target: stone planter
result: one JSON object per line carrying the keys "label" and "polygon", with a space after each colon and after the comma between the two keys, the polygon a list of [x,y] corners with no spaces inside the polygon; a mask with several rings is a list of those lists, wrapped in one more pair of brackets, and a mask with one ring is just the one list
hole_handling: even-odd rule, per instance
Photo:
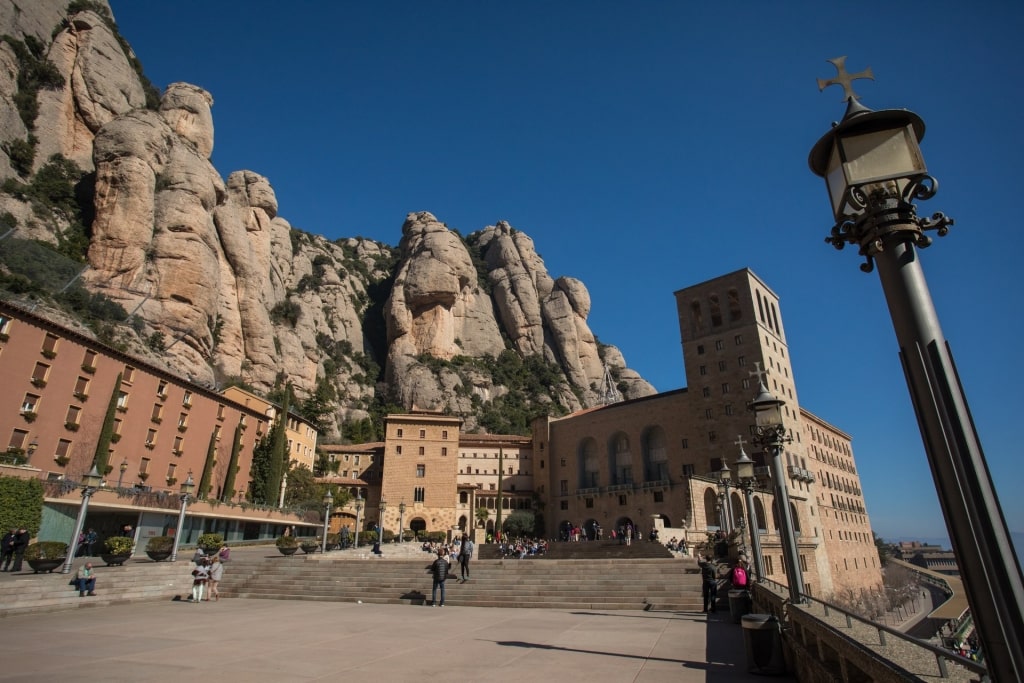
{"label": "stone planter", "polygon": [[311,554],[316,552],[320,547],[316,545],[304,544],[300,547],[305,554]]}
{"label": "stone planter", "polygon": [[124,555],[114,555],[101,553],[100,557],[107,566],[122,566],[131,556],[130,554]]}
{"label": "stone planter", "polygon": [[146,553],[148,557],[152,560],[156,562],[164,561],[170,557],[172,553],[170,550],[162,551],[148,551],[147,549]]}
{"label": "stone planter", "polygon": [[35,573],[45,572],[49,573],[63,565],[67,558],[59,558],[57,559],[29,559],[25,560]]}
{"label": "stone planter", "polygon": [[289,556],[295,554],[299,550],[298,546],[294,546],[290,547],[278,547],[279,552],[284,555]]}

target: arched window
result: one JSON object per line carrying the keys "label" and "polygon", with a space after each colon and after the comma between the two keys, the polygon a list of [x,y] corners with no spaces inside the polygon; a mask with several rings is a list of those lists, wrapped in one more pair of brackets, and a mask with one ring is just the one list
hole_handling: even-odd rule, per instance
{"label": "arched window", "polygon": [[713,327],[717,327],[722,325],[722,313],[718,295],[711,295],[709,298],[711,322]]}
{"label": "arched window", "polygon": [[632,459],[629,440],[625,433],[618,432],[611,439],[610,447],[612,457],[614,484],[633,484]]}
{"label": "arched window", "polygon": [[760,292],[757,290],[755,290],[755,297],[757,301],[761,323],[766,324],[763,302]]}
{"label": "arched window", "polygon": [[735,322],[740,320],[742,316],[738,293],[736,289],[730,289],[728,292],[728,299],[729,317],[731,322]]}
{"label": "arched window", "polygon": [[699,301],[694,300],[691,304],[691,322],[695,332],[701,330],[703,326],[701,306]]}
{"label": "arched window", "polygon": [[764,507],[760,497],[754,497],[754,512],[756,519],[757,528],[759,533],[767,533],[767,527]]}
{"label": "arched window", "polygon": [[592,438],[587,437],[582,443],[579,448],[579,459],[582,465],[581,479],[580,484],[580,488],[595,488],[600,486],[600,467],[598,447],[597,442]]}
{"label": "arched window", "polygon": [[790,502],[791,513],[794,530],[795,534],[799,535],[801,532],[799,517],[797,514],[797,511],[794,504]]}
{"label": "arched window", "polygon": [[734,491],[730,494],[730,498],[732,514],[733,519],[738,523],[740,519],[745,519],[746,516],[744,511],[742,498],[738,492]]}
{"label": "arched window", "polygon": [[667,449],[667,440],[663,429],[659,426],[653,426],[644,431],[642,438],[642,453],[644,468],[644,481],[669,481],[669,475]]}
{"label": "arched window", "polygon": [[706,524],[709,529],[716,529],[720,528],[719,518],[717,509],[718,501],[716,489],[706,488],[703,496],[705,517],[707,521]]}

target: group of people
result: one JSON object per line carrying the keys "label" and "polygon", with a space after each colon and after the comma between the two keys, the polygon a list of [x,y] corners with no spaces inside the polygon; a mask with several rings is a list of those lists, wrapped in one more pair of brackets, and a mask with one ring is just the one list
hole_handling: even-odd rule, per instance
{"label": "group of people", "polygon": [[194,567],[192,571],[193,583],[191,596],[186,600],[197,604],[203,601],[206,594],[205,601],[219,601],[218,587],[223,578],[224,568],[224,562],[230,559],[230,549],[224,545],[219,551],[208,556],[201,548],[197,548],[192,560]]}
{"label": "group of people", "polygon": [[716,611],[717,596],[720,579],[727,578],[734,589],[745,590],[749,588],[750,580],[747,558],[741,555],[734,566],[723,573],[724,567],[717,562],[710,554],[697,562],[701,572],[702,583],[703,613],[712,613]]}
{"label": "group of people", "polygon": [[673,552],[679,552],[684,555],[688,555],[688,547],[685,539],[681,540],[674,536],[665,544],[667,549]]}
{"label": "group of people", "polygon": [[25,527],[10,529],[0,541],[0,571],[7,572],[20,572],[22,568],[23,557],[31,537]]}
{"label": "group of people", "polygon": [[514,557],[520,559],[544,555],[548,548],[548,542],[544,539],[517,538],[513,539],[502,540],[498,545],[500,554],[502,558],[509,558]]}

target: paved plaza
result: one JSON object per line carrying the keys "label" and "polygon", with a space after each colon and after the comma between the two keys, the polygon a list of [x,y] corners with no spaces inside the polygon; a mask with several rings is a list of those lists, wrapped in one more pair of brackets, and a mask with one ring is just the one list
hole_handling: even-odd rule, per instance
{"label": "paved plaza", "polygon": [[10,617],[0,620],[0,681],[176,681],[208,678],[220,682],[370,680],[374,682],[440,680],[485,681],[542,680],[605,682],[727,682],[763,679],[747,672],[741,628],[721,612],[710,615],[672,612],[553,610],[378,605],[332,602],[223,599],[217,603],[151,602]]}

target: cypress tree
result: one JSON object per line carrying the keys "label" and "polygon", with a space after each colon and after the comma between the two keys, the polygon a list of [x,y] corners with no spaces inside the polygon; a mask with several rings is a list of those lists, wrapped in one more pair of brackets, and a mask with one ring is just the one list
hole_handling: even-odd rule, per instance
{"label": "cypress tree", "polygon": [[93,463],[100,474],[105,475],[109,460],[111,439],[113,434],[114,423],[122,378],[122,373],[119,373],[116,378],[114,387],[109,401],[107,410],[100,434],[98,438],[94,454]]}
{"label": "cypress tree", "polygon": [[205,499],[210,488],[213,470],[216,463],[216,430],[211,434],[205,462],[198,488],[198,498]]}
{"label": "cypress tree", "polygon": [[234,488],[241,445],[242,428],[241,423],[237,424],[234,432],[232,448],[222,493],[221,499],[225,501],[230,501],[234,493]]}
{"label": "cypress tree", "polygon": [[292,390],[290,383],[286,385],[280,413],[277,422],[277,429],[272,447],[267,475],[265,494],[267,504],[277,506],[283,477],[286,470],[288,457],[286,431]]}

